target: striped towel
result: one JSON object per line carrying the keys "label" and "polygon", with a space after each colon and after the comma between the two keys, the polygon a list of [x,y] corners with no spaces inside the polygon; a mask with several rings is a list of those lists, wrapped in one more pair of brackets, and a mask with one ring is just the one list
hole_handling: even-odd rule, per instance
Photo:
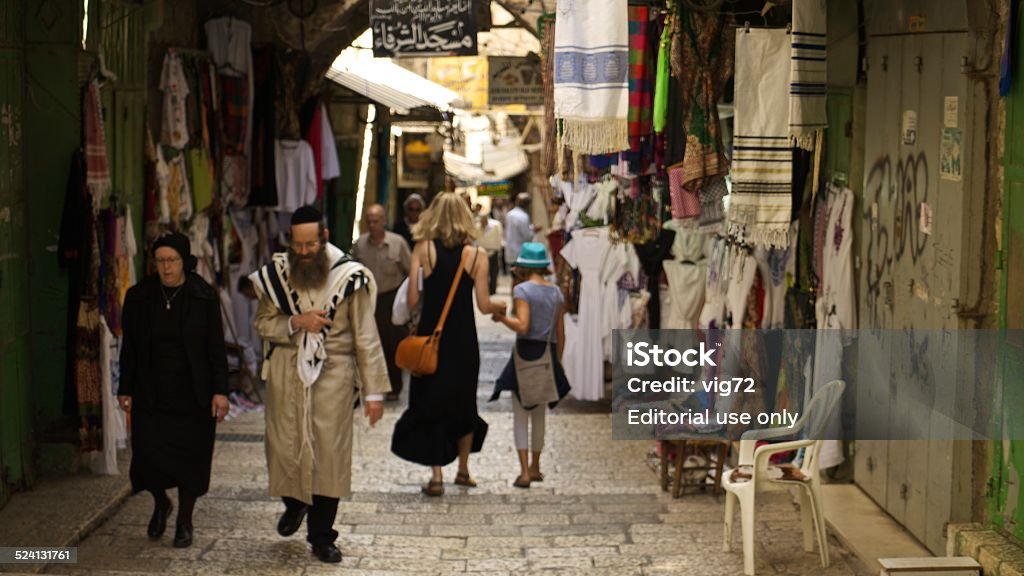
{"label": "striped towel", "polygon": [[580,154],[600,154],[627,150],[629,146],[627,121],[629,104],[628,75],[629,56],[627,3],[621,0],[558,0],[555,32],[554,84],[555,116],[564,121],[560,148],[568,148]]}
{"label": "striped towel", "polygon": [[808,150],[814,149],[815,135],[827,126],[826,95],[826,13],[825,0],[793,0],[793,29],[791,39],[791,66],[789,128],[795,144],[801,148]]}
{"label": "striped towel", "polygon": [[790,46],[789,36],[785,30],[756,29],[747,31],[739,28],[736,33],[735,128],[732,176],[734,183],[729,212],[729,233],[756,246],[785,247],[788,243],[788,231],[791,217],[793,152],[787,124],[786,103]]}

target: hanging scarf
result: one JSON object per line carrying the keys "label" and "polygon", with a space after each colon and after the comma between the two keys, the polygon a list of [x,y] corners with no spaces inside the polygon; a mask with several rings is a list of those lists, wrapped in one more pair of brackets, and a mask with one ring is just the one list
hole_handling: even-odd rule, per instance
{"label": "hanging scarf", "polygon": [[555,30],[554,88],[555,116],[563,121],[564,130],[561,136],[561,146],[582,154],[598,154],[621,151],[629,148],[628,127],[627,123],[629,103],[628,78],[628,22],[627,3],[620,0],[557,0],[558,17]]}
{"label": "hanging scarf", "polygon": [[673,29],[675,17],[670,15],[666,21],[660,39],[658,47],[653,117],[652,119],[654,131],[659,134],[664,132],[667,119],[669,85],[671,74],[669,62]]}
{"label": "hanging scarf", "polygon": [[102,410],[100,356],[101,337],[100,330],[100,312],[95,299],[81,301],[79,305],[74,344],[74,374],[78,405],[78,414],[80,419],[79,434],[80,448],[84,453],[102,449]]}
{"label": "hanging scarf", "polygon": [[102,117],[102,105],[98,80],[93,80],[86,87],[83,104],[86,174],[86,185],[92,197],[93,210],[98,210],[104,198],[111,188],[111,182],[108,167],[107,154],[104,129]]}
{"label": "hanging scarf", "polygon": [[635,155],[640,155],[643,140],[650,136],[652,115],[651,106],[652,99],[648,58],[649,8],[645,6],[628,6],[629,52],[629,98],[628,121],[630,152]]}
{"label": "hanging scarf", "polygon": [[683,112],[683,127],[686,135],[682,187],[694,193],[706,184],[707,179],[725,173],[728,168],[723,156],[717,107],[733,69],[734,39],[729,30],[731,15],[684,10],[679,14],[677,40],[674,45],[679,54],[672,71],[678,76]]}
{"label": "hanging scarf", "polygon": [[546,15],[539,20],[541,51],[541,65],[544,96],[544,150],[543,155],[545,167],[545,175],[551,177],[556,175],[558,163],[557,159],[558,151],[557,147],[558,135],[557,124],[555,120],[554,87],[553,62],[554,58],[555,20],[552,16]]}
{"label": "hanging scarf", "polygon": [[817,132],[823,131],[827,125],[826,92],[826,15],[825,0],[793,0],[791,47],[791,63],[789,129],[795,145],[806,150],[813,149]]}
{"label": "hanging scarf", "polygon": [[735,127],[732,175],[734,184],[729,209],[729,234],[758,246],[785,247],[788,243],[788,233],[791,217],[793,152],[788,131],[786,110],[790,43],[786,30],[748,29],[736,31]]}

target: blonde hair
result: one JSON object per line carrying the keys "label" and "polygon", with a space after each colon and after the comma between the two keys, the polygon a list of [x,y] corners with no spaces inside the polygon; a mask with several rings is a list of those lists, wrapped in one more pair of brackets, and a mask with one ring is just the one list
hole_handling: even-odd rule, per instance
{"label": "blonde hair", "polygon": [[413,227],[412,233],[415,241],[431,241],[439,238],[444,246],[451,247],[467,244],[480,236],[480,230],[474,220],[470,210],[463,199],[453,192],[442,192],[434,197],[429,206],[421,215],[419,220]]}

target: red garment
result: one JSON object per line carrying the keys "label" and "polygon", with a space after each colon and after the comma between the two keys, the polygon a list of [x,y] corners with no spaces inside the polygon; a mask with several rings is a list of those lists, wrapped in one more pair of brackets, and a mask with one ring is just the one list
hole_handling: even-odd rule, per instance
{"label": "red garment", "polygon": [[316,187],[317,193],[316,197],[318,201],[322,199],[323,195],[322,176],[323,172],[322,157],[322,120],[323,106],[317,104],[312,119],[306,132],[305,139],[312,147],[316,177]]}

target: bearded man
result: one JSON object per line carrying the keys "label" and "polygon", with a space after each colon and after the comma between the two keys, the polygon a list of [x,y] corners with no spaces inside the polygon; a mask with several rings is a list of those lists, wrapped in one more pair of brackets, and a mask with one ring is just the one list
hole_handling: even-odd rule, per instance
{"label": "bearded man", "polygon": [[268,383],[266,405],[266,449],[270,480],[270,496],[282,498],[285,508],[276,528],[283,537],[296,533],[308,512],[307,539],[314,553],[322,562],[340,562],[342,554],[335,544],[338,534],[333,528],[340,498],[350,496],[353,419],[352,406],[360,393],[370,425],[374,426],[383,414],[383,395],[391,390],[374,318],[376,284],[371,272],[329,242],[321,213],[313,207],[305,206],[295,211],[291,219],[291,242],[287,253],[275,254],[271,263],[249,276],[260,297],[255,324],[266,350],[262,376]]}

